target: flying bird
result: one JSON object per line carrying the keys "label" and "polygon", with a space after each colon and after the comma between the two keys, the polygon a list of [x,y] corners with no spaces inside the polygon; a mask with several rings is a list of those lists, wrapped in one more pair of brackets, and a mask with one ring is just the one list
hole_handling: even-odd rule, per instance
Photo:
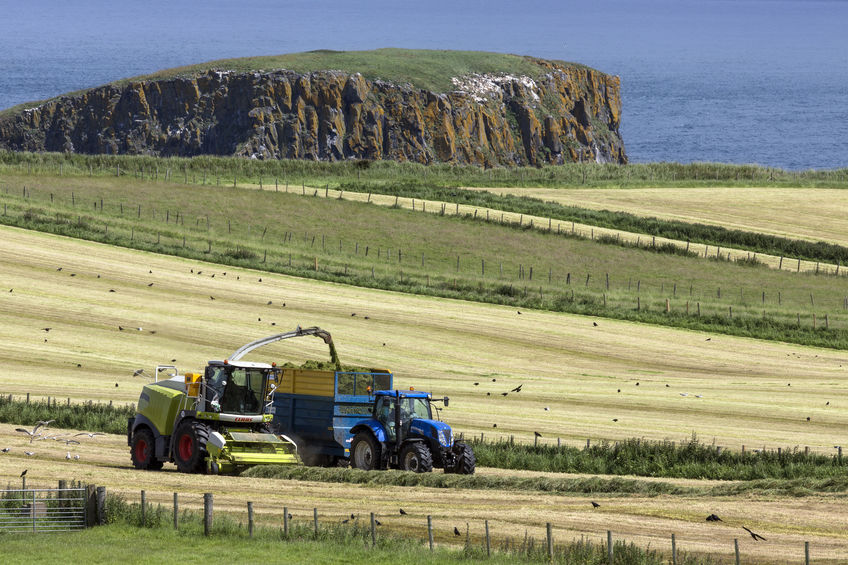
{"label": "flying bird", "polygon": [[521,384],[510,391],[511,392],[520,392],[523,385],[523,383]]}
{"label": "flying bird", "polygon": [[706,521],[713,522],[715,522],[722,521],[720,517],[719,517],[715,514],[710,514],[710,515],[706,517]]}
{"label": "flying bird", "polygon": [[74,437],[86,435],[90,438],[92,438],[99,435],[105,435],[104,433],[100,432],[82,432],[75,434]]}
{"label": "flying bird", "polygon": [[755,541],[761,540],[766,542],[766,538],[752,531],[748,528],[744,526],[741,527],[750,534],[754,540]]}
{"label": "flying bird", "polygon": [[594,501],[591,501],[593,508],[596,508],[601,507],[599,506],[601,505]]}
{"label": "flying bird", "polygon": [[504,392],[500,394],[503,396],[506,397],[508,394],[508,392]]}

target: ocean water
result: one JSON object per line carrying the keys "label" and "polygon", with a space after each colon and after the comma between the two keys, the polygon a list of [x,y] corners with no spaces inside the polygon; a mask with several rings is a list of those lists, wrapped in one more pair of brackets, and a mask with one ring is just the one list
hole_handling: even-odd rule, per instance
{"label": "ocean water", "polygon": [[170,67],[222,58],[295,52],[322,48],[348,50],[393,47],[498,51],[579,62],[621,77],[623,106],[621,131],[631,162],[660,161],[750,163],[793,169],[847,167],[848,161],[848,0],[613,0],[575,1],[435,0],[420,2],[378,0],[355,3],[333,0],[319,2],[255,0],[247,4],[217,0],[152,0],[138,2],[31,0],[27,2],[0,1],[0,109]]}

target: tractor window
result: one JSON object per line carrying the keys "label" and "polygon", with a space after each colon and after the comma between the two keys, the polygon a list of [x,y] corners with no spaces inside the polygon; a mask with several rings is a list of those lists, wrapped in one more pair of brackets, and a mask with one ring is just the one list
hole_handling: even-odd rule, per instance
{"label": "tractor window", "polygon": [[395,434],[395,398],[393,397],[382,396],[378,398],[375,410],[375,415],[378,421],[382,423],[390,440],[394,440]]}
{"label": "tractor window", "polygon": [[263,403],[262,394],[266,375],[263,369],[232,367],[223,397],[220,402],[222,412],[238,414],[258,414],[262,412]]}
{"label": "tractor window", "polygon": [[431,414],[429,404],[426,398],[407,398],[402,400],[402,405],[401,416],[404,421],[407,422],[413,419],[431,419]]}

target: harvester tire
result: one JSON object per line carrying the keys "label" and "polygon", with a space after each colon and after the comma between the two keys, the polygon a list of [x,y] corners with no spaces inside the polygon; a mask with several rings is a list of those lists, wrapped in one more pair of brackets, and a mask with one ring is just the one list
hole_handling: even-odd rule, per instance
{"label": "harvester tire", "polygon": [[456,442],[453,447],[455,462],[453,466],[445,466],[445,472],[450,473],[470,475],[474,474],[476,466],[476,459],[470,446],[460,442]]}
{"label": "harvester tire", "polygon": [[206,447],[209,431],[207,426],[195,420],[185,420],[178,426],[174,435],[174,459],[179,471],[186,473],[202,473],[206,471],[205,458],[207,454]]}
{"label": "harvester tire", "polygon": [[418,473],[431,472],[433,467],[432,454],[427,445],[421,442],[412,442],[403,447],[401,451],[399,460],[401,469]]}
{"label": "harvester tire", "polygon": [[380,444],[370,432],[364,431],[357,434],[354,438],[351,445],[350,456],[351,467],[366,470],[375,470],[381,468],[382,449]]}
{"label": "harvester tire", "polygon": [[164,463],[155,457],[155,440],[153,434],[149,429],[141,428],[134,433],[132,437],[131,450],[131,459],[135,468],[143,470],[161,470]]}

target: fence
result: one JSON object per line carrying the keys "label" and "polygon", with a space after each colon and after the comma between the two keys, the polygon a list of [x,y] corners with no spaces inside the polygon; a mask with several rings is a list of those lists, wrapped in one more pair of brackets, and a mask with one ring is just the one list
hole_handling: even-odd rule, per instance
{"label": "fence", "polygon": [[83,529],[87,524],[87,510],[88,502],[87,489],[83,487],[73,488],[41,489],[17,489],[0,491],[0,532],[29,532],[36,533],[69,531]]}

